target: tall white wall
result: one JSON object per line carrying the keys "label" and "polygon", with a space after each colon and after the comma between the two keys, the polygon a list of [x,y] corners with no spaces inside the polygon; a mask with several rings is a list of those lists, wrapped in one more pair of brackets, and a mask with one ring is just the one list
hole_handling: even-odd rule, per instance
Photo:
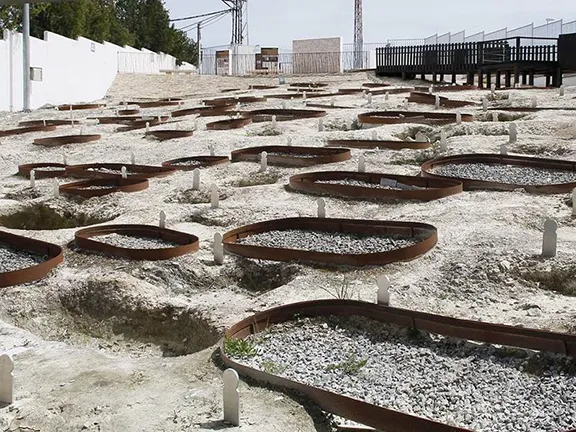
{"label": "tall white wall", "polygon": [[[176,69],[176,58],[162,53],[154,53],[148,50],[138,50],[131,47],[121,47],[107,42],[99,43],[81,37],[76,40],[70,39],[51,32],[45,32],[44,39],[30,38],[30,67],[42,69],[42,81],[31,81],[31,108],[35,109],[47,104],[57,105],[67,103],[89,102],[103,98],[118,73],[133,73],[156,74],[163,70]],[[0,40],[0,111],[21,110],[23,106],[22,63],[22,34],[5,32],[3,40]]]}

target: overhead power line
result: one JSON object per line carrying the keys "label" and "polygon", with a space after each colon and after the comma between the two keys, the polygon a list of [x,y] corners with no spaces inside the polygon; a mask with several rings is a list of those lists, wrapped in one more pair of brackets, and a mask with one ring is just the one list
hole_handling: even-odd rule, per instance
{"label": "overhead power line", "polygon": [[226,10],[222,10],[214,12],[196,15],[194,16],[184,17],[180,18],[170,19],[170,22],[174,22],[187,20],[200,18],[204,17],[208,17],[214,15],[216,15],[222,13],[227,13],[231,11],[227,8]]}

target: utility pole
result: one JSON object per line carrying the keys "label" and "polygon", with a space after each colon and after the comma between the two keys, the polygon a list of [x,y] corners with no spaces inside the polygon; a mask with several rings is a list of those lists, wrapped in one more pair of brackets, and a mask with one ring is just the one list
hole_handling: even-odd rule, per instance
{"label": "utility pole", "polygon": [[30,112],[30,40],[30,5],[26,2],[23,6],[23,24],[22,28],[23,40],[23,112]]}
{"label": "utility pole", "polygon": [[198,22],[197,27],[197,48],[198,52],[197,57],[197,66],[198,74],[201,75],[202,60],[202,56],[201,35],[201,22]]}
{"label": "utility pole", "polygon": [[355,11],[354,15],[355,19],[354,24],[354,69],[364,69],[363,48],[363,21],[362,0],[355,0]]}
{"label": "utility pole", "polygon": [[232,30],[231,45],[240,45],[244,43],[244,39],[247,39],[247,25],[244,21],[244,9],[247,8],[247,0],[221,0],[230,8],[232,15]]}

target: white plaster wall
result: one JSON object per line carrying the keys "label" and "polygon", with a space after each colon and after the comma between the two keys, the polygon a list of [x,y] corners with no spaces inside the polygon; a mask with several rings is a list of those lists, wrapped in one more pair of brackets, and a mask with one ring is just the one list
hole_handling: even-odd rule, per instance
{"label": "white plaster wall", "polygon": [[342,52],[343,51],[342,38],[337,37],[333,38],[326,38],[298,40],[293,40],[293,72],[297,74],[314,73],[339,73],[343,72]]}
{"label": "white plaster wall", "polygon": [[[35,109],[47,104],[56,105],[66,103],[88,102],[103,98],[118,73],[132,73],[157,74],[162,69],[176,69],[176,58],[163,53],[154,53],[148,50],[138,50],[131,47],[122,47],[106,42],[101,44],[82,37],[74,40],[49,32],[45,32],[44,39],[30,38],[30,66],[42,68],[43,81],[31,81],[31,108]],[[23,106],[22,71],[22,34],[4,32],[4,39],[0,41],[0,111],[21,110]],[[12,50],[10,50],[10,37],[12,37]]]}

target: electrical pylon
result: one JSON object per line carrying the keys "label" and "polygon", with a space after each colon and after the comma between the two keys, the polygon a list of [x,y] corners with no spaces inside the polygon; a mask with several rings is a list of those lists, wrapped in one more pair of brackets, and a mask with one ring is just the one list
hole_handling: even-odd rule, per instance
{"label": "electrical pylon", "polygon": [[354,65],[355,69],[360,69],[364,68],[363,29],[363,21],[362,0],[355,0],[354,25]]}

